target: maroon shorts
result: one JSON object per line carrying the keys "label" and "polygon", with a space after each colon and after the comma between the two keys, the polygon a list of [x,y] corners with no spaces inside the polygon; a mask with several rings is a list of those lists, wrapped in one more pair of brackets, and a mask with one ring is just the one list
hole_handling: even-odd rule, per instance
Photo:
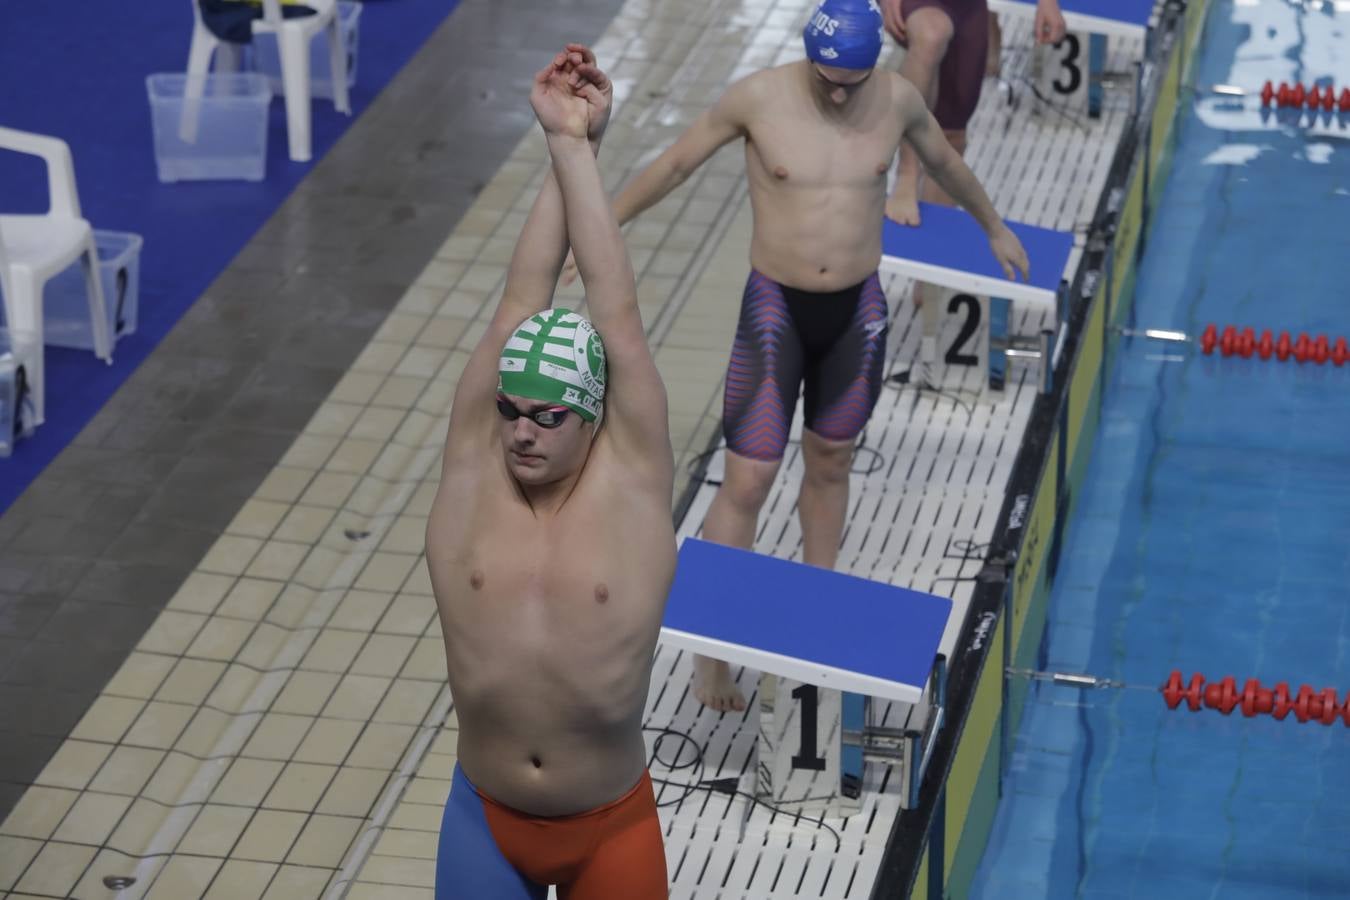
{"label": "maroon shorts", "polygon": [[988,9],[985,0],[902,0],[902,15],[906,20],[917,10],[930,7],[943,11],[953,23],[953,37],[938,72],[937,98],[933,112],[941,127],[949,131],[964,131],[977,106],[985,73],[989,31],[988,26]]}

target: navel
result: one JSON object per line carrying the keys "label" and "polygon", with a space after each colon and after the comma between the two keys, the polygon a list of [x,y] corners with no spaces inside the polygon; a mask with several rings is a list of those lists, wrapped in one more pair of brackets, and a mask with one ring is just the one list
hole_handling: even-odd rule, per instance
{"label": "navel", "polygon": [[471,573],[470,580],[471,587],[475,590],[480,590],[484,584],[485,578],[481,570],[475,570]]}
{"label": "navel", "polygon": [[609,592],[607,586],[602,583],[596,586],[594,594],[597,601],[602,604],[606,603],[609,598]]}
{"label": "navel", "polygon": [[773,168],[773,173],[775,177],[781,180],[787,179],[789,175],[788,169],[780,165]]}
{"label": "navel", "polygon": [[879,176],[883,176],[887,174],[889,167],[889,163],[883,162],[876,167],[876,174]]}

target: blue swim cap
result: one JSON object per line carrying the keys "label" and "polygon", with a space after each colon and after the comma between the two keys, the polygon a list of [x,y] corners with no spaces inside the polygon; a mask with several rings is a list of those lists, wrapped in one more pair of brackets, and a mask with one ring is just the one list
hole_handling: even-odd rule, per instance
{"label": "blue swim cap", "polygon": [[810,17],[803,33],[808,58],[815,63],[841,68],[861,70],[874,68],[879,58],[883,41],[883,19],[876,0],[822,0]]}

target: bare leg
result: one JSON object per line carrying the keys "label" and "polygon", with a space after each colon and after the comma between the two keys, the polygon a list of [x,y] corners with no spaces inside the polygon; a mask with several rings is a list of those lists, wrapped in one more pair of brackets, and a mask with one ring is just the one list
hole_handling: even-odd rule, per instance
{"label": "bare leg", "polygon": [[[938,72],[954,34],[954,24],[946,13],[936,7],[924,7],[914,12],[906,21],[908,48],[899,72],[918,89],[930,109],[936,104],[938,91]],[[920,166],[917,156],[907,142],[901,141],[895,187],[887,204],[886,215],[898,223],[915,226],[921,224],[918,206]],[[916,305],[922,305],[922,295],[916,283],[913,295]]]}
{"label": "bare leg", "polygon": [[849,495],[849,477],[855,445],[854,441],[834,441],[823,438],[805,429],[802,442],[805,466],[805,473],[799,494],[798,505],[804,544],[804,563],[832,570],[836,563],[847,514]]}
{"label": "bare leg", "polygon": [[986,76],[998,77],[1001,72],[1001,28],[997,14],[991,11],[989,15],[989,38],[986,53],[986,63],[985,72]]}
{"label": "bare leg", "polygon": [[[715,496],[703,524],[702,537],[711,542],[746,549],[753,548],[759,513],[771,489],[781,461],[764,461],[751,459],[727,450],[724,479]],[[746,702],[731,676],[727,662],[695,655],[693,689],[696,697],[706,706],[718,711],[745,710]]]}

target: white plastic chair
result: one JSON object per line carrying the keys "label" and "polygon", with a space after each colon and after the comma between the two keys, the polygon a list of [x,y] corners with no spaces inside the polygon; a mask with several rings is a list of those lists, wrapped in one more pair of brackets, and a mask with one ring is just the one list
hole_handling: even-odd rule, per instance
{"label": "white plastic chair", "polygon": [[36,347],[28,375],[34,406],[35,426],[45,420],[45,397],[42,342],[43,314],[42,301],[45,282],[79,260],[84,268],[96,357],[112,363],[112,344],[98,264],[98,257],[91,224],[81,216],[71,153],[67,144],[58,139],[0,127],[0,148],[37,156],[46,161],[50,207],[44,215],[0,215],[0,286],[4,292],[4,311],[10,330],[29,335]]}
{"label": "white plastic chair", "polygon": [[[321,29],[327,32],[335,107],[340,113],[351,114],[347,80],[347,56],[341,39],[336,0],[306,0],[306,5],[316,10],[314,15],[285,19],[282,13],[281,0],[262,0],[263,17],[252,22],[252,33],[272,33],[276,35],[281,65],[287,117],[289,154],[292,161],[305,162],[312,158],[311,121],[310,42]],[[194,26],[188,62],[188,90],[199,95],[214,54],[224,44],[203,23],[197,0],[190,0],[194,11]],[[190,140],[195,131],[195,119],[184,116],[184,139]]]}

